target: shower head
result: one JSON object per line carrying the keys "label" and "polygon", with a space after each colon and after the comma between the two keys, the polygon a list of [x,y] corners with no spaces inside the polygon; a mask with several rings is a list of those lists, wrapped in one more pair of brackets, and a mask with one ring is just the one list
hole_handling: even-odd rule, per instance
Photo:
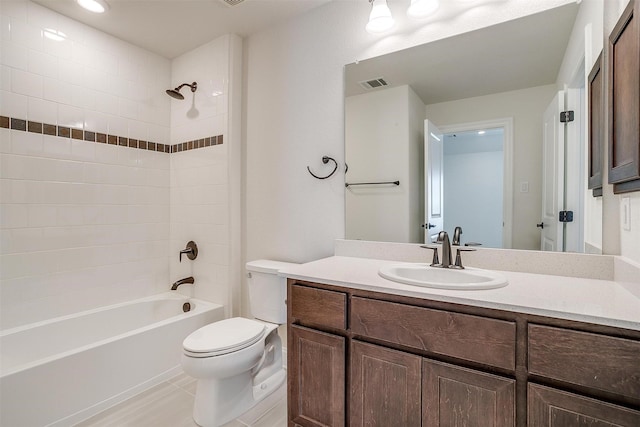
{"label": "shower head", "polygon": [[194,82],[192,84],[184,83],[174,89],[172,89],[166,90],[166,93],[173,98],[180,100],[184,100],[184,96],[180,93],[181,88],[185,86],[189,86],[191,90],[191,92],[195,92],[197,89],[197,84],[198,83]]}

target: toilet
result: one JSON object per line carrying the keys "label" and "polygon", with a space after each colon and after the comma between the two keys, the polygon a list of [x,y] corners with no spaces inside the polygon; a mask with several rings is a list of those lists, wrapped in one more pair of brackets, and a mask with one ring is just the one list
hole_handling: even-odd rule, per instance
{"label": "toilet", "polygon": [[237,418],[278,388],[286,380],[286,372],[283,367],[282,352],[282,343],[277,331],[279,325],[286,323],[286,279],[277,276],[278,270],[294,264],[269,260],[256,260],[246,264],[251,311],[255,319],[236,317],[223,320],[207,325],[193,332],[183,341],[182,368],[189,375],[197,379],[197,388],[193,413],[194,422],[203,427],[217,427]]}

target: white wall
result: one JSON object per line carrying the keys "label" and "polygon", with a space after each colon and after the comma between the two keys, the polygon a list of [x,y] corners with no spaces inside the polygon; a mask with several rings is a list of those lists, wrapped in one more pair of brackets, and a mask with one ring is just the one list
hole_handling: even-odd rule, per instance
{"label": "white wall", "polygon": [[[222,135],[222,144],[175,153],[171,154],[171,177],[170,276],[171,282],[190,276],[195,277],[195,285],[182,285],[180,292],[220,304],[225,305],[228,314],[232,313],[233,288],[239,288],[239,282],[232,282],[239,267],[232,257],[233,248],[240,244],[240,236],[232,232],[230,213],[232,207],[239,211],[239,198],[233,198],[231,188],[238,184],[240,171],[235,164],[240,152],[231,147],[239,146],[239,137],[229,138],[230,101],[235,95],[232,91],[235,81],[239,79],[241,71],[233,58],[240,55],[241,41],[237,36],[225,35],[176,58],[172,62],[172,86],[176,88],[180,83],[197,81],[198,87],[194,94],[186,87],[182,90],[185,100],[172,100],[171,135],[172,144]],[[193,261],[183,257],[183,262],[179,262],[178,254],[190,240],[196,241],[199,249],[198,257]]]}
{"label": "white wall", "polygon": [[323,155],[333,156],[343,164],[344,143],[343,68],[345,64],[501,22],[570,2],[561,0],[534,2],[527,0],[490,2],[460,15],[410,23],[405,15],[406,4],[391,2],[390,6],[398,21],[398,29],[391,34],[374,36],[363,31],[371,7],[365,2],[331,2],[300,17],[251,36],[245,42],[245,74],[246,78],[245,129],[246,194],[245,209],[246,248],[245,259],[268,258],[302,262],[333,254],[333,239],[344,237],[344,174],[337,174],[333,179],[318,181],[306,172],[306,165],[317,168]]}
{"label": "white wall", "polygon": [[346,160],[350,166],[346,178],[347,182],[359,182],[400,181],[400,185],[351,186],[346,191],[346,239],[405,242],[421,242],[420,221],[419,189],[422,178],[418,173],[420,159],[414,154],[420,142],[419,120],[411,120],[416,116],[424,116],[424,106],[409,86],[405,85],[350,97],[345,99],[345,114],[348,118],[345,136],[347,143]]}
{"label": "white wall", "polygon": [[[556,91],[554,84],[538,87],[473,98],[430,105],[426,106],[427,118],[439,126],[448,126],[457,124],[513,117],[513,179],[513,222],[512,247],[516,249],[538,249],[540,245],[540,234],[536,224],[540,222],[542,185],[541,180],[542,144],[542,127],[541,122],[542,114],[551,101]],[[529,182],[529,191],[525,193],[520,192],[521,182]],[[504,180],[512,178],[505,176]]]}
{"label": "white wall", "polygon": [[[165,289],[168,282],[169,154],[18,130],[0,129],[1,170],[0,255],[0,322],[4,328],[156,293]],[[169,101],[163,90],[169,86],[170,65],[168,60],[78,23],[31,2],[3,0],[0,4],[1,40],[0,115],[19,119],[123,137],[165,144],[169,143]],[[62,31],[68,37],[62,41],[54,41],[42,36],[46,27]]]}

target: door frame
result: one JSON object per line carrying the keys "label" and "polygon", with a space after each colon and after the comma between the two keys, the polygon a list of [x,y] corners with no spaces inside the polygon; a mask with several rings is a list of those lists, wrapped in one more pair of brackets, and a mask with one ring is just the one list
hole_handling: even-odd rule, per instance
{"label": "door frame", "polygon": [[502,128],[504,133],[503,156],[503,220],[502,247],[505,249],[512,249],[513,215],[513,189],[514,185],[513,180],[513,117],[506,117],[497,119],[464,123],[442,126],[438,126],[439,130],[444,134],[463,132],[492,128]]}

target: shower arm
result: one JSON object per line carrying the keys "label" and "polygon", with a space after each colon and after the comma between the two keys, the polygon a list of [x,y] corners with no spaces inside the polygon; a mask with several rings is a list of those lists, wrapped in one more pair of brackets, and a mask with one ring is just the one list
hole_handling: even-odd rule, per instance
{"label": "shower arm", "polygon": [[196,92],[197,88],[197,82],[193,82],[192,84],[186,83],[184,83],[175,88],[176,89],[174,90],[179,92],[181,88],[185,86],[189,86],[192,92]]}

